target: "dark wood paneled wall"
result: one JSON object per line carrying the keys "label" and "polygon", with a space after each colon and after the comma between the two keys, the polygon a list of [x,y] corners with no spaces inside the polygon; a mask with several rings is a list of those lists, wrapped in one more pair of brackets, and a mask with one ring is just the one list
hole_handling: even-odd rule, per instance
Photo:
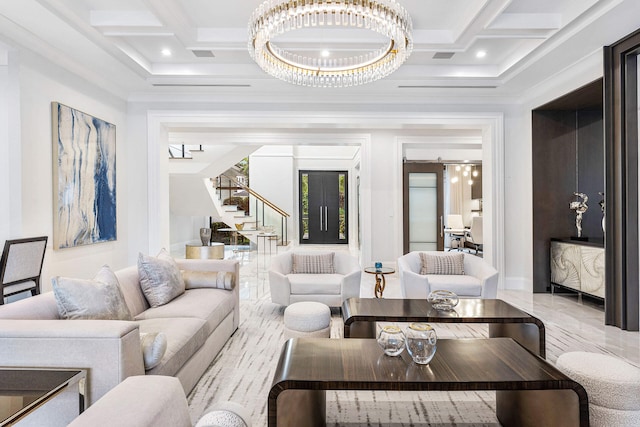
{"label": "dark wood paneled wall", "polygon": [[598,203],[601,199],[598,193],[604,191],[604,169],[603,114],[602,109],[591,106],[589,110],[565,108],[568,103],[565,99],[561,110],[536,109],[532,113],[533,235],[533,292],[548,292],[550,287],[550,241],[552,237],[564,238],[577,235],[574,212],[569,209],[569,203],[576,198],[572,195],[576,191],[587,194],[589,208],[583,217],[583,236],[595,239],[603,239],[601,223],[602,216]]}

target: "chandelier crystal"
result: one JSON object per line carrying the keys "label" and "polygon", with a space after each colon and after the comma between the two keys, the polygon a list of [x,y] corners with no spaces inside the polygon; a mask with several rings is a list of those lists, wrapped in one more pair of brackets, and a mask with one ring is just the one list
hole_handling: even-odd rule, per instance
{"label": "chandelier crystal", "polygon": [[[394,0],[266,0],[253,12],[249,25],[249,41],[248,46],[251,57],[268,74],[290,83],[304,86],[321,87],[345,87],[365,84],[385,77],[400,67],[410,55],[413,47],[411,18],[404,8]],[[388,41],[381,46],[364,54],[335,58],[299,54],[291,50],[280,48],[273,42],[275,37],[296,30],[320,27],[336,27],[368,30],[383,35]]]}

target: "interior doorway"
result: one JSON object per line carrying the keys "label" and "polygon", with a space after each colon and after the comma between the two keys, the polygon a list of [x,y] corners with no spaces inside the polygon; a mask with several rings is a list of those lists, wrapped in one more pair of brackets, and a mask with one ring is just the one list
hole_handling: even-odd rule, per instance
{"label": "interior doorway", "polygon": [[348,244],[348,171],[318,171],[300,170],[299,175],[299,226],[300,244]]}
{"label": "interior doorway", "polygon": [[444,168],[442,164],[436,163],[404,162],[403,168],[403,250],[405,254],[412,251],[444,251],[443,219],[444,211]]}

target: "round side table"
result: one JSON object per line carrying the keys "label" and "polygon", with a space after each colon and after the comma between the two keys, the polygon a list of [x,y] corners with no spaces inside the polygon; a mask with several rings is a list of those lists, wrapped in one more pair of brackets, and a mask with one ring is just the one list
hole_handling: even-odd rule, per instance
{"label": "round side table", "polygon": [[395,273],[395,270],[393,268],[385,267],[378,268],[372,267],[367,267],[363,270],[367,273],[371,274],[375,274],[375,281],[376,279],[375,288],[375,298],[382,298],[383,294],[386,284],[385,275]]}

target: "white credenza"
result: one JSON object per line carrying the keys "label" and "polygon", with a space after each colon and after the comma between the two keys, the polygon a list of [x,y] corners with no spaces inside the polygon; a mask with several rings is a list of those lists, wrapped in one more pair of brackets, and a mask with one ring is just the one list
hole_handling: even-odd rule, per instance
{"label": "white credenza", "polygon": [[568,239],[551,239],[551,255],[550,259],[552,292],[555,285],[559,285],[579,292],[604,299],[605,295],[605,257],[603,244],[599,243],[576,241]]}

